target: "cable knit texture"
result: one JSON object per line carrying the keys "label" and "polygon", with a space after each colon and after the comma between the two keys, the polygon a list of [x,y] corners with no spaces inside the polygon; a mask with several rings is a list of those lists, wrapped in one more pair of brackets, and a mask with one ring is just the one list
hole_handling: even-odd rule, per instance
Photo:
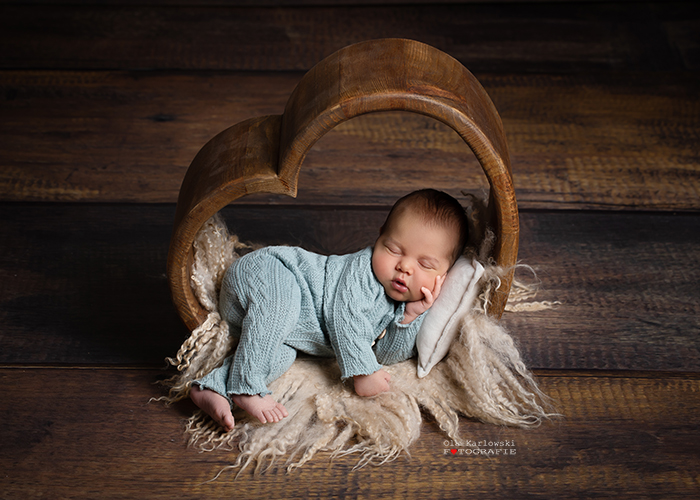
{"label": "cable knit texture", "polygon": [[248,254],[234,262],[225,273],[220,291],[219,310],[239,343],[235,354],[228,358],[221,367],[195,382],[199,386],[213,390],[228,398],[232,394],[269,394],[267,386],[290,368],[298,351],[315,356],[337,358],[342,379],[373,373],[385,365],[398,363],[414,356],[416,336],[425,315],[420,316],[407,325],[401,324],[406,306],[390,299],[373,273],[371,263],[372,251],[370,247],[352,254],[323,256],[295,247],[267,247]]}

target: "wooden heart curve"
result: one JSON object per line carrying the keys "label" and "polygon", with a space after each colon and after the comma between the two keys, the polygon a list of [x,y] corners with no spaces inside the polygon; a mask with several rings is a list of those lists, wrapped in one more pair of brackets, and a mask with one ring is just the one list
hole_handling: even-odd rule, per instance
{"label": "wooden heart curve", "polygon": [[[223,131],[209,141],[196,155],[183,180],[178,200],[174,229],[170,245],[167,273],[175,306],[186,325],[191,331],[203,322],[207,314],[195,298],[190,285],[190,271],[193,258],[193,242],[198,231],[207,220],[235,199],[251,193],[265,192],[296,196],[298,175],[304,158],[315,142],[338,124],[362,114],[380,111],[399,110],[423,114],[443,122],[455,130],[471,149],[482,166],[490,185],[490,217],[497,239],[492,256],[498,264],[509,268],[517,262],[519,220],[507,145],[501,119],[488,95],[474,76],[454,58],[426,44],[406,39],[379,39],[360,43],[343,48],[320,62],[305,75],[292,93],[282,115],[272,115],[246,120]],[[489,315],[500,317],[505,306],[512,279],[512,270],[501,284],[489,309]]]}

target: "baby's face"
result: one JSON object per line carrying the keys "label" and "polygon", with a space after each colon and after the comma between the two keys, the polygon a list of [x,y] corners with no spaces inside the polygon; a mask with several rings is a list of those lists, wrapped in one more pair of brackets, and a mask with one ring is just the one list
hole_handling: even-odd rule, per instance
{"label": "baby's face", "polygon": [[457,236],[445,228],[435,225],[428,224],[419,217],[414,217],[408,211],[402,215],[379,237],[374,246],[372,260],[373,272],[384,288],[387,295],[394,300],[405,302],[420,300],[424,297],[423,287],[433,291],[437,277],[445,275],[451,264],[451,255],[457,242]]}

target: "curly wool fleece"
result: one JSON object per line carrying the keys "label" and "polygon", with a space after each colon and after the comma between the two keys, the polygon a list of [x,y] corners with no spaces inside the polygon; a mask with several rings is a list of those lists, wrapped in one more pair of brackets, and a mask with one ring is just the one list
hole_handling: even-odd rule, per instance
{"label": "curly wool fleece", "polygon": [[[502,326],[485,314],[490,293],[497,286],[500,269],[487,264],[479,306],[462,319],[460,331],[447,356],[424,379],[417,378],[415,358],[384,368],[392,375],[392,391],[370,398],[357,397],[350,385],[342,382],[336,359],[299,358],[285,374],[269,385],[274,397],[288,409],[289,417],[276,424],[261,424],[244,413],[234,409],[236,425],[232,431],[225,432],[203,412],[197,411],[188,421],[186,429],[190,445],[204,451],[239,448],[240,452],[232,465],[243,470],[254,463],[256,471],[266,470],[284,457],[289,470],[307,463],[319,451],[337,455],[359,454],[358,466],[392,460],[408,449],[419,436],[422,419],[421,408],[427,410],[450,439],[459,441],[459,413],[492,424],[525,427],[535,426],[552,415],[545,410],[545,397],[524,364],[512,339]],[[201,377],[220,364],[235,347],[226,322],[219,316],[217,298],[222,276],[231,262],[252,248],[229,234],[223,221],[217,214],[203,226],[195,240],[192,285],[199,302],[209,313],[205,322],[192,332],[171,362],[180,372],[170,380],[169,403],[188,397],[192,381]],[[515,286],[513,292],[523,294],[523,288]]]}

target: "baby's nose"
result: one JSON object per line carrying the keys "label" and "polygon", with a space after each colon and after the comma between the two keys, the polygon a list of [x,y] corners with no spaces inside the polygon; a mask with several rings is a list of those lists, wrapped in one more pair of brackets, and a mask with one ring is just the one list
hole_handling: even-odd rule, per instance
{"label": "baby's nose", "polygon": [[397,263],[397,270],[398,270],[407,274],[410,274],[411,268],[410,263],[406,262],[408,261],[401,260]]}

